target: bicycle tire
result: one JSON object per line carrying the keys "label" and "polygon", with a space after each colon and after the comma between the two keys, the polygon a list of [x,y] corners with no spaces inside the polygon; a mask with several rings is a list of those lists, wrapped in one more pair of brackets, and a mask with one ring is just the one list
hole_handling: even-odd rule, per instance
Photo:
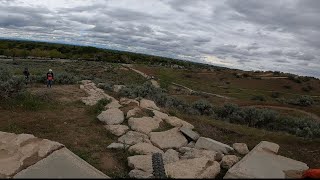
{"label": "bicycle tire", "polygon": [[161,153],[154,153],[152,156],[152,160],[153,174],[154,178],[159,179],[166,179],[167,177],[165,171],[162,155]]}

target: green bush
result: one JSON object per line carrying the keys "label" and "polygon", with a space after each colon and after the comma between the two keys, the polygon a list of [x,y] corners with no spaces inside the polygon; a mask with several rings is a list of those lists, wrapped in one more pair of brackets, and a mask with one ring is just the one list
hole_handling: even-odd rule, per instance
{"label": "green bush", "polygon": [[6,99],[13,98],[17,96],[25,90],[25,81],[23,77],[21,76],[14,77],[8,70],[4,68],[0,68],[0,100]]}
{"label": "green bush", "polygon": [[61,73],[57,73],[55,77],[54,82],[57,84],[76,84],[78,80],[79,81],[80,79],[79,78],[69,73],[63,72]]}
{"label": "green bush", "polygon": [[92,114],[97,115],[101,113],[105,108],[105,106],[111,102],[111,100],[109,99],[104,98],[104,99],[99,100],[95,105],[90,107],[88,110],[89,113]]}
{"label": "green bush", "polygon": [[288,103],[291,104],[301,106],[311,106],[314,102],[313,98],[310,96],[305,95],[298,97],[299,98],[289,100]]}
{"label": "green bush", "polygon": [[192,106],[195,110],[200,111],[198,112],[202,115],[212,115],[213,113],[213,108],[212,106],[208,101],[204,100],[200,99],[202,100],[199,100],[193,103]]}

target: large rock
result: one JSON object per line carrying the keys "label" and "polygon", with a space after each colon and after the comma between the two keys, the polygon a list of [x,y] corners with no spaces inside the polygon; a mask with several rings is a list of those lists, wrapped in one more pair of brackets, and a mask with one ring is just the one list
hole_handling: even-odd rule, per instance
{"label": "large rock", "polygon": [[115,135],[118,136],[120,136],[126,133],[129,129],[129,127],[125,125],[105,125],[104,127],[110,132]]}
{"label": "large rock", "polygon": [[141,110],[139,107],[136,107],[132,109],[127,112],[126,117],[127,118],[133,117],[134,116],[138,113],[142,111]]}
{"label": "large rock", "polygon": [[148,135],[150,135],[150,139],[153,144],[162,149],[174,148],[178,148],[187,145],[187,139],[180,133],[178,128],[174,128],[169,130],[161,132],[152,132]]}
{"label": "large rock", "polygon": [[122,107],[122,105],[118,103],[120,102],[114,99],[110,102],[110,103],[105,106],[106,109],[110,109],[114,108],[118,109],[118,108]]}
{"label": "large rock", "polygon": [[113,109],[109,109],[105,111],[104,111],[96,117],[99,119],[99,120],[109,125],[121,124],[124,120],[124,114],[120,109],[114,108]]}
{"label": "large rock", "polygon": [[113,88],[114,93],[115,92],[119,92],[119,91],[126,86],[122,85],[114,85]]}
{"label": "large rock", "polygon": [[233,165],[239,161],[239,157],[238,157],[234,155],[225,155],[222,159],[221,163],[221,167],[225,168],[226,169],[230,169]]}
{"label": "large rock", "polygon": [[93,106],[94,105],[100,100],[103,99],[109,99],[114,100],[114,98],[108,95],[101,89],[96,87],[94,83],[89,80],[85,80],[81,81],[83,85],[80,86],[80,88],[84,90],[89,96],[85,97],[81,97],[82,102],[86,104],[87,105]]}
{"label": "large rock", "polygon": [[153,172],[152,161],[152,155],[135,155],[137,156],[132,156],[128,157],[128,166],[133,169],[141,170],[145,172],[151,173]]}
{"label": "large rock", "polygon": [[133,145],[141,142],[145,142],[150,143],[149,137],[146,135],[145,134],[134,131],[128,131],[127,133],[122,136],[118,138],[118,141],[125,144]]}
{"label": "large rock", "polygon": [[181,160],[171,163],[165,165],[165,169],[168,176],[172,178],[215,178],[218,173],[220,172],[220,168],[217,164],[217,162],[212,162],[205,158],[201,157],[202,158],[197,158],[191,159]]}
{"label": "large rock", "polygon": [[166,119],[170,116],[166,114],[157,110],[153,110],[154,116],[155,117],[157,117],[164,120],[165,119]]}
{"label": "large rock", "polygon": [[301,162],[281,156],[276,154],[278,152],[279,146],[277,144],[265,141],[262,141],[252,150],[236,164],[231,168],[228,171],[224,177],[225,178],[276,178],[280,179],[289,178],[301,178],[292,176],[292,172],[296,172],[298,174],[310,168],[305,163]]}
{"label": "large rock", "polygon": [[128,150],[130,153],[134,153],[144,155],[156,153],[161,153],[163,154],[164,152],[158,148],[149,143],[144,143],[140,142],[142,143],[138,143],[130,147]]}
{"label": "large rock", "polygon": [[172,149],[168,149],[164,154],[163,156],[163,160],[164,164],[167,164],[175,162],[179,160],[179,153],[176,151]]}
{"label": "large rock", "polygon": [[155,105],[154,101],[149,100],[145,99],[141,99],[140,102],[140,107],[143,108],[147,109],[148,108],[156,110],[160,110],[160,108],[156,106],[156,103]]}
{"label": "large rock", "polygon": [[135,169],[134,169],[130,171],[128,175],[129,175],[130,178],[141,179],[150,179],[154,177],[152,173],[148,172],[145,172],[141,170]]}
{"label": "large rock", "polygon": [[28,134],[20,134],[18,135],[11,133],[0,132],[0,176],[6,177],[10,177],[18,172],[23,169],[33,164],[57,150],[63,147],[62,144],[44,139],[37,138],[32,135]]}
{"label": "large rock", "polygon": [[212,161],[216,161],[217,152],[210,150],[201,150],[193,148],[191,148],[191,149],[183,154],[183,156],[181,156],[181,159],[190,159],[204,157]]}
{"label": "large rock", "polygon": [[156,129],[159,128],[159,124],[160,122],[154,118],[148,117],[144,117],[140,118],[130,118],[128,121],[128,123],[131,129],[142,133],[149,134],[151,131]]}
{"label": "large rock", "polygon": [[193,125],[174,116],[170,116],[164,120],[166,121],[166,122],[172,126],[179,127],[183,127],[191,129],[195,128],[194,127]]}
{"label": "large rock", "polygon": [[139,101],[132,99],[124,98],[120,98],[120,104],[125,105],[127,105],[131,103],[135,103],[138,107],[139,105]]}
{"label": "large rock", "polygon": [[225,154],[229,154],[230,151],[233,151],[233,148],[227,145],[217,141],[210,139],[211,138],[200,137],[197,141],[195,145],[195,148],[202,149],[213,150],[217,152],[219,152]]}
{"label": "large rock", "polygon": [[233,147],[235,151],[242,155],[248,154],[249,152],[249,150],[246,144],[244,143],[234,143],[232,147]]}
{"label": "large rock", "polygon": [[183,134],[187,137],[195,141],[197,141],[200,137],[201,136],[197,133],[188,128],[182,127],[181,126],[180,130],[182,133]]}

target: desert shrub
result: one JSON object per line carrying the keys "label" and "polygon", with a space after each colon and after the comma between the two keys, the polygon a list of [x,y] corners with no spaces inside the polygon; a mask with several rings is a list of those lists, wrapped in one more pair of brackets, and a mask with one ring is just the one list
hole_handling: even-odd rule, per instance
{"label": "desert shrub", "polygon": [[281,94],[281,93],[274,91],[271,93],[271,97],[274,98],[279,98]]}
{"label": "desert shrub", "polygon": [[192,106],[195,110],[200,111],[198,112],[202,115],[209,115],[213,114],[213,108],[209,101],[204,100],[200,99],[202,100],[199,100],[193,103]]}
{"label": "desert shrub", "polygon": [[111,102],[111,100],[109,99],[103,98],[105,99],[100,99],[94,106],[90,106],[90,108],[88,110],[89,113],[92,114],[97,115],[101,113],[105,108],[105,106]]}
{"label": "desert shrub", "polygon": [[309,85],[306,86],[301,88],[302,90],[306,92],[311,92],[309,91],[313,90],[313,87]]}
{"label": "desert shrub", "polygon": [[251,98],[253,100],[262,101],[266,101],[265,97],[261,95],[256,95]]}
{"label": "desert shrub", "polygon": [[301,106],[311,106],[314,102],[313,98],[310,96],[305,95],[301,96],[297,97],[299,98],[288,100],[288,103],[291,104]]}
{"label": "desert shrub", "polygon": [[55,81],[56,84],[73,84],[78,83],[76,82],[80,80],[80,79],[72,74],[64,72],[60,73],[57,73],[57,74],[54,81]]}
{"label": "desert shrub", "polygon": [[100,88],[107,91],[113,91],[113,85],[110,83],[99,83],[98,86],[98,88]]}
{"label": "desert shrub", "polygon": [[214,108],[214,112],[216,113],[218,117],[225,118],[229,116],[235,112],[237,112],[239,109],[238,105],[230,103],[229,103],[227,104],[226,104],[222,107],[218,107]]}
{"label": "desert shrub", "polygon": [[24,91],[25,87],[25,81],[23,77],[21,76],[14,77],[8,70],[4,68],[0,68],[0,99],[6,99],[13,98],[17,96],[22,92]]}

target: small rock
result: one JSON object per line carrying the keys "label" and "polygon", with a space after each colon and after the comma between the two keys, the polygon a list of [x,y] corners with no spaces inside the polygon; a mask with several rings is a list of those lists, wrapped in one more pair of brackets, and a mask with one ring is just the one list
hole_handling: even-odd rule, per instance
{"label": "small rock", "polygon": [[181,126],[180,130],[182,133],[183,134],[187,137],[188,137],[193,140],[196,141],[199,139],[200,135],[197,133],[188,128],[182,127]]}
{"label": "small rock", "polygon": [[135,108],[128,111],[126,117],[129,118],[134,116],[138,113],[141,112],[141,109],[137,107],[135,107]]}
{"label": "small rock", "polygon": [[167,119],[169,116],[166,114],[157,110],[153,110],[154,116],[159,118],[162,119]]}
{"label": "small rock", "polygon": [[222,167],[226,169],[230,169],[233,165],[239,161],[239,158],[237,156],[233,155],[227,155],[223,156],[221,164],[221,168]]}
{"label": "small rock", "polygon": [[213,150],[217,152],[224,153],[222,154],[227,154],[231,151],[233,151],[233,148],[227,145],[217,141],[210,139],[211,138],[200,137],[197,141],[195,145],[196,148],[198,149],[202,149]]}
{"label": "small rock", "polygon": [[215,157],[215,160],[219,162],[221,161],[224,155],[225,154],[223,154],[219,152],[218,151]]}
{"label": "small rock", "polygon": [[185,153],[192,150],[192,148],[188,147],[181,147],[177,150],[181,153]]}
{"label": "small rock", "polygon": [[213,165],[210,166],[202,172],[199,176],[199,178],[204,179],[213,179],[219,174],[221,170],[220,165],[216,160],[215,162],[214,160]]}
{"label": "small rock", "polygon": [[118,138],[118,141],[125,144],[133,145],[141,142],[145,142],[149,143],[150,141],[148,136],[142,133],[134,131],[128,131],[127,133],[122,136]]}
{"label": "small rock", "polygon": [[126,145],[122,143],[112,143],[108,146],[106,147],[109,149],[125,149],[131,146],[127,145]]}
{"label": "small rock", "polygon": [[194,127],[193,125],[174,116],[170,116],[164,120],[166,121],[166,122],[172,126],[179,127],[183,127],[191,129],[195,128]]}
{"label": "small rock", "polygon": [[136,169],[141,170],[145,172],[151,173],[153,172],[152,161],[152,155],[135,155],[137,156],[132,156],[128,157],[128,166],[132,168],[132,169]]}
{"label": "small rock", "polygon": [[234,143],[232,147],[236,150],[234,151],[237,151],[239,154],[244,155],[249,153],[249,150],[246,144],[244,143]]}
{"label": "small rock", "polygon": [[125,105],[129,105],[127,104],[133,103],[137,104],[138,107],[139,105],[139,101],[132,99],[124,98],[120,98],[120,104]]}
{"label": "small rock", "polygon": [[161,153],[163,154],[164,152],[158,148],[152,145],[153,144],[145,143],[141,143],[143,142],[139,143],[138,143],[130,147],[128,150],[130,153],[135,153],[143,155],[151,154],[156,153]]}
{"label": "small rock", "polygon": [[125,125],[105,125],[104,127],[113,134],[117,136],[120,136],[126,133],[129,129],[129,127]]}
{"label": "small rock", "polygon": [[194,148],[195,148],[195,142],[191,141],[192,142],[188,143],[187,147]]}
{"label": "small rock", "polygon": [[163,160],[164,164],[167,164],[178,161],[179,159],[179,153],[176,151],[172,149],[168,149],[164,154],[163,156]]}
{"label": "small rock", "polygon": [[140,107],[143,108],[147,109],[148,108],[156,110],[160,110],[160,108],[156,106],[156,103],[155,105],[154,101],[149,100],[145,99],[141,99],[140,102]]}
{"label": "small rock", "polygon": [[187,139],[180,133],[178,128],[174,128],[169,130],[161,132],[150,132],[150,139],[153,144],[161,149],[175,148],[179,148],[188,144]]}
{"label": "small rock", "polygon": [[130,171],[128,175],[129,175],[130,178],[143,179],[149,179],[153,178],[153,174],[149,172],[141,171],[143,170],[134,169]]}
{"label": "small rock", "polygon": [[210,150],[201,150],[193,148],[191,150],[184,153],[182,157],[181,155],[181,159],[190,159],[204,157],[211,161],[215,161],[216,159],[217,152]]}
{"label": "small rock", "polygon": [[218,174],[219,171],[220,173],[220,167],[218,168],[217,162],[212,162],[207,159],[203,157],[199,158],[197,158],[191,159],[181,160],[171,163],[165,165],[165,169],[168,176],[172,178],[204,178],[208,177],[209,178],[214,178],[215,176],[214,175]]}
{"label": "small rock", "polygon": [[109,109],[105,111],[104,111],[96,117],[101,121],[104,122],[109,125],[120,124],[124,121],[124,114],[120,109],[112,108],[114,109]]}
{"label": "small rock", "polygon": [[120,102],[118,101],[113,99],[110,103],[105,106],[106,109],[118,108],[122,107],[122,105],[118,103]]}
{"label": "small rock", "polygon": [[143,117],[141,118],[130,118],[128,121],[128,123],[131,129],[142,133],[149,134],[151,131],[156,129],[159,128],[159,121],[153,118],[149,117]]}

